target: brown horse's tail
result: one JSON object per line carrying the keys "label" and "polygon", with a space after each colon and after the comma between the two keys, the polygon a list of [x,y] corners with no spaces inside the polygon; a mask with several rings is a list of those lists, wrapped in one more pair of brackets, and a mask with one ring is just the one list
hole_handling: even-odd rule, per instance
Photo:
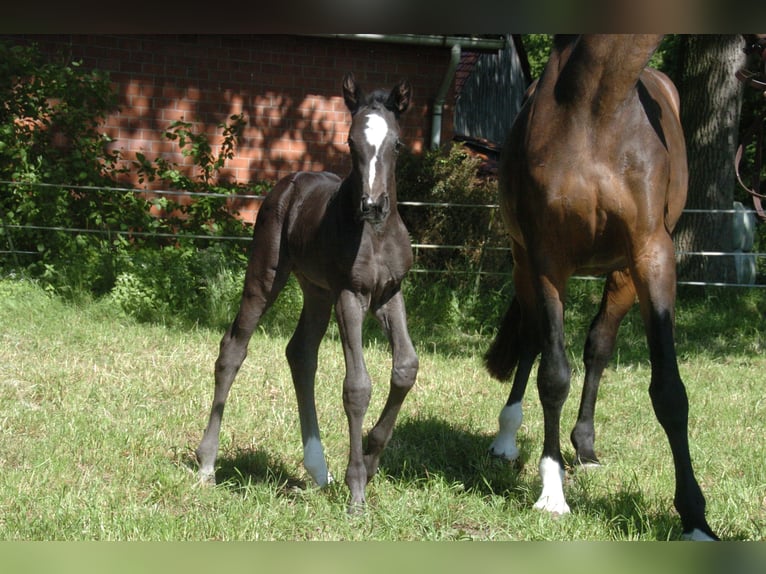
{"label": "brown horse's tail", "polygon": [[494,340],[484,357],[485,366],[491,376],[501,381],[508,380],[516,369],[519,359],[521,346],[522,320],[521,307],[516,297],[514,297],[501,322],[500,327]]}

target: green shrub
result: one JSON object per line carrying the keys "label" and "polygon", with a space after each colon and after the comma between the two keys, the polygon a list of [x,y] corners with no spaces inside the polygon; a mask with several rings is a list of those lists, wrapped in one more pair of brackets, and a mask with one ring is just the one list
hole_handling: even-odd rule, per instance
{"label": "green shrub", "polygon": [[[507,252],[498,252],[490,248],[507,245],[501,222],[494,219],[496,210],[486,207],[497,202],[497,185],[495,179],[477,176],[480,159],[469,154],[463,144],[455,144],[446,149],[425,152],[421,155],[403,153],[398,166],[398,192],[400,202],[413,201],[438,204],[431,206],[400,206],[400,211],[415,244],[438,245],[443,248],[416,248],[416,267],[424,270],[446,272],[444,279],[455,288],[472,290],[476,287],[477,273],[481,271],[507,272],[509,260]],[[502,282],[490,279],[490,287],[497,288]]]}
{"label": "green shrub", "polygon": [[[404,284],[411,327],[427,338],[436,335],[434,325],[445,332],[479,333],[495,328],[501,312],[507,304],[510,285],[510,255],[503,225],[495,210],[487,207],[497,202],[497,184],[495,179],[477,175],[481,160],[468,152],[464,145],[458,143],[446,148],[428,151],[420,155],[403,152],[398,167],[398,200],[437,204],[430,206],[400,206],[400,211],[415,244],[447,246],[457,246],[461,248],[415,248],[415,266]],[[419,318],[426,318],[422,326],[418,324]]]}

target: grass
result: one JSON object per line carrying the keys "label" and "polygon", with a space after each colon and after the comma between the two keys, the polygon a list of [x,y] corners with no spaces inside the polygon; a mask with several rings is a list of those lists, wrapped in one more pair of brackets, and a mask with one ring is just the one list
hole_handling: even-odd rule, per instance
{"label": "grass", "polygon": [[[653,414],[647,393],[649,369],[639,318],[632,311],[621,331],[618,352],[604,379],[596,417],[597,449],[605,466],[597,470],[568,472],[566,492],[572,513],[558,520],[531,508],[541,488],[536,468],[542,442],[542,419],[533,384],[525,399],[525,420],[520,438],[522,461],[514,466],[486,457],[508,389],[488,378],[480,360],[490,335],[465,335],[448,340],[424,332],[415,334],[422,363],[418,380],[403,409],[378,473],[368,487],[368,509],[358,517],[345,514],[348,492],[341,480],[322,490],[312,487],[303,467],[295,400],[283,352],[289,333],[264,329],[255,336],[228,403],[222,431],[217,487],[196,486],[192,453],[204,429],[212,395],[212,369],[221,333],[201,328],[183,329],[136,323],[107,302],[64,303],[28,281],[5,279],[0,282],[0,540],[247,540],[663,540],[680,538],[680,524],[673,508],[673,467],[667,442]],[[680,292],[677,329],[680,366],[691,402],[690,436],[696,472],[708,502],[709,522],[727,540],[765,540],[766,525],[766,398],[763,382],[766,371],[765,294],[754,291],[715,292],[692,298]],[[320,350],[316,403],[332,474],[342,478],[347,456],[347,428],[341,400],[343,362],[337,335],[332,330]],[[598,300],[597,288],[585,286],[574,291],[569,316],[573,387],[562,418],[562,435],[566,438],[575,418],[582,378],[579,356],[584,327]],[[390,360],[386,345],[371,336],[365,355],[375,387],[366,426],[371,427],[385,400]],[[573,456],[568,441],[562,445],[565,457]]]}

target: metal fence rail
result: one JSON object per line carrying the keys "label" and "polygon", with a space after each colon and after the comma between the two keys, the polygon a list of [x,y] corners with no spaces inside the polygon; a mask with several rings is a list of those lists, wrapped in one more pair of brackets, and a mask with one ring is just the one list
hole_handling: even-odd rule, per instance
{"label": "metal fence rail", "polygon": [[[11,224],[6,222],[5,217],[0,212],[0,229],[8,239],[0,252],[0,256],[36,256],[40,254],[35,251],[15,249],[11,239],[11,232],[25,230],[63,232],[75,234],[120,235],[138,237],[181,238],[196,240],[250,242],[250,237],[189,234],[103,228],[97,229],[75,228],[56,226]],[[125,193],[129,192],[157,197],[198,197],[221,198],[234,200],[263,201],[264,195],[195,192],[115,187],[105,187],[0,181],[0,186],[46,187],[80,191],[102,191],[118,193]],[[414,201],[400,201],[398,206],[414,208],[459,209],[481,209],[496,210],[499,206],[495,204],[480,204]],[[487,276],[510,276],[510,271],[498,271],[479,269],[452,270],[417,267],[411,271],[415,273]],[[416,253],[422,250],[460,250],[477,249],[477,245],[420,243],[414,237],[412,246]],[[765,288],[766,284],[678,280],[679,285]],[[704,251],[685,251],[677,250],[677,258],[685,256],[718,257],[734,257],[743,255],[742,252]],[[730,209],[713,210],[689,209],[683,213],[694,214],[743,214],[742,210]],[[480,247],[483,251],[498,252],[510,252],[510,246],[486,243]],[[766,259],[766,252],[748,252],[744,254],[757,260]],[[599,279],[591,276],[578,276],[583,279]]]}

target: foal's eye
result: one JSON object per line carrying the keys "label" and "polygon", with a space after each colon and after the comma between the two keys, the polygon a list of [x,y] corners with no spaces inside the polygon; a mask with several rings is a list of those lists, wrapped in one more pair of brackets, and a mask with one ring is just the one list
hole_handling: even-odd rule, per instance
{"label": "foal's eye", "polygon": [[401,141],[403,140],[397,139],[394,145],[394,149],[395,153],[399,153],[400,151],[404,146],[404,142]]}

